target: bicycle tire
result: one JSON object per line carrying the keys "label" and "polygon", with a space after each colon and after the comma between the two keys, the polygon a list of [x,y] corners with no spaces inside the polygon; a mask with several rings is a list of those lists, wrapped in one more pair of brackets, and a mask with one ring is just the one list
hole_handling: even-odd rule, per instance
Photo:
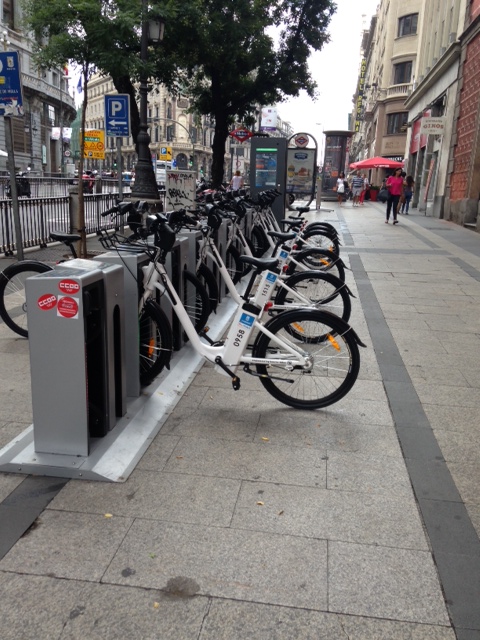
{"label": "bicycle tire", "polygon": [[[327,310],[339,317],[347,323],[351,314],[351,302],[349,293],[344,283],[334,275],[317,271],[298,271],[285,280],[285,284],[292,289],[298,292],[311,301],[312,306],[321,310]],[[285,289],[279,285],[278,291],[275,297],[275,305],[299,305],[298,301]]]}
{"label": "bicycle tire", "polygon": [[182,274],[183,282],[183,304],[197,332],[200,332],[206,325],[210,312],[209,294],[197,276],[188,270],[183,270]]}
{"label": "bicycle tire", "polygon": [[[360,369],[360,355],[355,335],[348,325],[331,314],[316,310],[297,310],[277,315],[267,323],[266,327],[271,333],[292,343],[291,336],[291,325],[307,327],[306,333],[323,336],[322,341],[297,338],[298,346],[312,357],[312,365],[310,370],[295,367],[291,372],[283,367],[275,368],[274,359],[282,356],[281,347],[270,336],[260,333],[255,342],[252,357],[269,359],[269,364],[257,364],[256,369],[263,387],[277,400],[293,408],[313,410],[331,405],[343,398],[351,389],[355,383]],[[270,374],[279,379],[271,378]],[[288,353],[283,357],[288,358]]]}
{"label": "bicycle tire", "polygon": [[243,265],[240,261],[240,253],[234,246],[230,245],[227,250],[226,255],[226,266],[234,283],[237,284],[241,279],[243,275],[244,271]]}
{"label": "bicycle tire", "polygon": [[[317,248],[310,248],[293,255],[295,260],[302,263],[310,269],[331,273],[337,277],[343,282],[345,282],[345,269],[342,261],[338,255],[331,251]],[[297,265],[293,262],[289,262],[286,274],[291,275],[297,271]]]}
{"label": "bicycle tire", "polygon": [[4,271],[0,273],[0,316],[6,325],[14,332],[23,337],[28,338],[27,306],[26,301],[25,281],[29,277],[50,271],[52,267],[41,262],[29,260],[25,260],[8,266]]}
{"label": "bicycle tire", "polygon": [[263,228],[257,225],[254,225],[251,230],[251,235],[250,239],[253,246],[253,256],[259,258],[263,256],[270,246],[267,237]]}
{"label": "bicycle tire", "polygon": [[322,233],[315,229],[309,232],[307,230],[296,242],[298,247],[302,250],[305,250],[309,248],[318,248],[331,251],[337,255],[340,253],[339,242],[337,238],[331,238],[328,234]]}
{"label": "bicycle tire", "polygon": [[220,296],[218,283],[217,279],[212,271],[203,261],[198,268],[197,273],[197,277],[208,293],[210,312],[214,312],[218,305]]}
{"label": "bicycle tire", "polygon": [[338,238],[339,236],[338,232],[334,226],[328,223],[318,222],[312,222],[305,227],[304,232],[310,232],[315,230],[324,233],[330,237],[334,238]]}
{"label": "bicycle tire", "polygon": [[153,299],[147,300],[140,313],[139,318],[139,362],[140,382],[143,387],[150,384],[169,362],[173,348],[173,339],[171,327],[166,315],[157,303]]}

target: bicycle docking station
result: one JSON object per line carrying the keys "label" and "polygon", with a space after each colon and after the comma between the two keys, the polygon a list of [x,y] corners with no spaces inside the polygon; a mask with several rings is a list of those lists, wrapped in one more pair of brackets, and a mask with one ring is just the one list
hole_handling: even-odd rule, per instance
{"label": "bicycle docking station", "polygon": [[[20,473],[102,481],[125,482],[158,432],[187,385],[204,361],[185,341],[183,332],[176,318],[172,324],[175,350],[169,371],[165,369],[149,387],[141,388],[139,371],[138,284],[143,275],[141,270],[150,260],[143,251],[131,249],[102,254],[95,260],[72,260],[56,266],[53,270],[29,278],[26,285],[31,371],[33,424],[0,451],[0,472]],[[187,237],[180,237],[166,262],[167,273],[183,298],[182,271],[186,268],[195,272],[196,253]],[[236,306],[230,297],[223,301],[209,324],[211,335],[218,339],[223,333]],[[174,311],[166,293],[158,299],[170,321],[174,319]]]}

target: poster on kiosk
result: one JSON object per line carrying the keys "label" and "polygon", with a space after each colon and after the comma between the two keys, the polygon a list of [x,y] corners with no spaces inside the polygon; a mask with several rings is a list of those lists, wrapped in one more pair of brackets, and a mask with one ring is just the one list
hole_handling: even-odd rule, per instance
{"label": "poster on kiosk", "polygon": [[285,214],[287,140],[284,138],[279,138],[258,136],[254,136],[251,140],[250,188],[251,195],[255,198],[260,192],[275,189],[282,195],[277,197],[272,206],[272,209],[277,220],[283,219]]}

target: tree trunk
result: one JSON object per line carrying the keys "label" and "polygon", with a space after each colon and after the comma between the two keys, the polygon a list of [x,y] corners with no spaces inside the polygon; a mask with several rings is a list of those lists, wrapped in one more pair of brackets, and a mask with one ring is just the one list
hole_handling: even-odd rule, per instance
{"label": "tree trunk", "polygon": [[138,106],[136,99],[135,89],[129,77],[127,76],[112,76],[113,83],[116,89],[119,94],[128,94],[130,97],[130,122],[132,137],[138,153],[137,144],[137,138],[140,128],[140,118]]}
{"label": "tree trunk", "polygon": [[212,161],[212,175],[211,177],[214,188],[219,188],[222,184],[224,176],[224,164],[226,140],[227,140],[229,134],[227,120],[223,114],[215,114],[215,128],[214,137],[212,145],[212,150],[213,154]]}

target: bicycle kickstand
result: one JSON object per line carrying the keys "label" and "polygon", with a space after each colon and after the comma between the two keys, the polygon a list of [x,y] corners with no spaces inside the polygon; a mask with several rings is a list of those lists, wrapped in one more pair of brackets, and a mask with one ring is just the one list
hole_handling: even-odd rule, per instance
{"label": "bicycle kickstand", "polygon": [[232,386],[235,391],[239,390],[240,388],[240,380],[237,375],[232,372],[228,368],[223,362],[220,356],[215,357],[215,363],[229,375],[232,379]]}

